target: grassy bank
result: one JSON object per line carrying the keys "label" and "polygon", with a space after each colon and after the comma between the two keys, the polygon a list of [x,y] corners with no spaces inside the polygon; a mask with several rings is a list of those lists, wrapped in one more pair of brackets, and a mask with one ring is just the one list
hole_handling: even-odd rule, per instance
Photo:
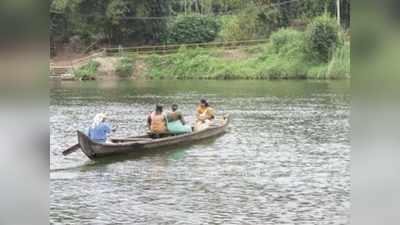
{"label": "grassy bank", "polygon": [[148,66],[147,77],[154,79],[267,79],[342,79],[350,77],[350,44],[345,35],[337,25],[335,20],[327,15],[322,15],[312,20],[307,26],[306,31],[301,31],[290,28],[286,28],[273,32],[269,38],[269,43],[250,48],[242,52],[248,56],[244,58],[240,57],[235,58],[225,57],[223,51],[214,49],[190,49],[182,48],[175,54],[163,56],[154,55],[148,58],[146,62]]}
{"label": "grassy bank", "polygon": [[[102,72],[106,74],[114,74],[120,78],[136,78],[140,77],[150,79],[218,79],[222,80],[235,79],[346,79],[350,78],[350,43],[343,38],[335,47],[326,61],[313,58],[307,49],[304,40],[304,34],[298,31],[286,30],[277,35],[273,35],[269,43],[259,45],[248,48],[230,50],[198,48],[194,49],[180,48],[177,53],[166,55],[160,55],[156,54],[138,59],[138,55],[112,58],[109,59],[116,59],[107,64],[113,66],[102,66]],[[82,80],[87,80],[96,76],[99,63],[102,65],[108,60],[103,60],[91,61],[77,70],[75,76]]]}
{"label": "grassy bank", "polygon": [[[215,48],[190,48],[182,47],[175,53],[167,55],[156,54],[144,57],[121,52],[117,61],[113,63],[111,71],[122,78],[136,78],[141,77],[151,79],[280,79],[350,79],[350,40],[337,24],[335,19],[325,14],[312,19],[303,30],[294,27],[284,28],[277,30],[270,30],[269,42],[250,47],[232,50],[226,50]],[[79,78],[95,77],[98,65],[94,61],[80,68],[75,75]],[[238,27],[225,30],[233,32],[222,32],[221,39],[230,39],[227,37],[244,38],[253,38],[243,36],[251,31],[245,31],[243,35],[235,36],[242,28]],[[188,23],[198,23],[200,18],[190,17],[177,22]],[[182,38],[181,32],[175,32],[175,39]],[[189,35],[196,42],[197,35]],[[175,26],[176,29],[182,29],[182,26]]]}
{"label": "grassy bank", "polygon": [[229,57],[224,57],[224,51],[214,49],[189,49],[181,48],[178,53],[166,56],[152,55],[146,59],[147,69],[145,76],[151,79],[342,79],[350,77],[350,44],[345,42],[337,48],[328,62],[316,63],[306,57],[303,49],[294,42],[287,46],[282,46],[280,50],[276,52],[276,46],[271,43],[261,45],[244,50],[241,50],[243,54],[247,54],[246,58],[233,59]]}

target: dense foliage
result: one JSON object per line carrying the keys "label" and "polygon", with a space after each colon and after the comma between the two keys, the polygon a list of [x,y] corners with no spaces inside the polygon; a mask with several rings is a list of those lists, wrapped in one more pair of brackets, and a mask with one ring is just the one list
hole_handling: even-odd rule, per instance
{"label": "dense foliage", "polygon": [[178,16],[176,19],[172,20],[168,27],[168,30],[166,34],[166,39],[167,43],[173,43],[171,44],[180,43],[200,43],[209,42],[213,41],[216,37],[219,31],[219,26],[217,22],[214,18],[210,17],[188,16]]}
{"label": "dense foliage", "polygon": [[220,18],[221,30],[219,34],[221,41],[230,41],[251,40],[256,39],[258,31],[261,30],[266,30],[267,27],[261,27],[261,29],[257,20],[258,16],[250,9],[242,10],[242,11],[236,15],[226,16]]}
{"label": "dense foliage", "polygon": [[[301,52],[301,51],[305,50],[304,47],[305,36],[302,32],[292,29],[288,28],[284,28],[271,35],[270,39],[272,44],[271,49],[275,54],[287,54],[291,51],[297,51]],[[299,49],[297,48],[302,47],[304,48]]]}
{"label": "dense foliage", "polygon": [[[231,40],[261,38],[267,37],[274,31],[282,27],[295,26],[302,27],[315,17],[327,12],[330,16],[334,16],[336,12],[335,0],[304,0],[300,1],[276,0],[144,0],[49,0],[50,8],[50,37],[53,54],[57,47],[64,43],[70,43],[72,38],[76,44],[76,51],[84,51],[98,43],[114,45],[134,45],[165,43],[169,40],[179,43],[186,42],[188,36],[180,37],[179,31],[183,31],[176,26],[168,26],[168,24],[185,24],[190,27],[200,21],[208,21],[207,30],[203,27],[195,32],[206,30],[204,37],[197,41],[209,41],[214,38],[215,28],[211,21],[218,20],[221,25],[218,37],[223,40]],[[344,28],[348,28],[350,19],[349,13],[350,5],[350,0],[341,0],[341,20]],[[183,18],[190,18],[185,23]],[[195,41],[190,35],[189,40]],[[197,19],[193,17],[200,17],[203,19]]]}
{"label": "dense foliage", "polygon": [[81,80],[89,80],[94,79],[97,73],[98,68],[100,65],[100,63],[96,61],[92,60],[91,59],[88,63],[82,66],[76,70],[74,72],[75,77]]}
{"label": "dense foliage", "polygon": [[338,27],[334,19],[326,15],[318,17],[313,21],[310,24],[307,29],[307,33],[309,52],[311,56],[311,59],[317,62],[328,62],[334,51],[336,46],[339,44]]}
{"label": "dense foliage", "polygon": [[75,36],[80,38],[87,46],[97,42],[102,42],[116,45],[128,42],[147,43],[160,41],[160,37],[166,28],[166,20],[162,20],[150,19],[153,17],[164,17],[169,15],[169,1],[151,0],[144,1],[138,0],[106,0],[102,1],[94,0],[50,0],[50,35],[53,47],[60,43],[69,43],[71,38]]}

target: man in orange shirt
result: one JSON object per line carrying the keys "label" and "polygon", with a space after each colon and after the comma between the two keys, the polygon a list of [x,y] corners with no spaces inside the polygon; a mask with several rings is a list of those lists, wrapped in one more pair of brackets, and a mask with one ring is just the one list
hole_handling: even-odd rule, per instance
{"label": "man in orange shirt", "polygon": [[157,105],[156,108],[156,110],[154,111],[148,116],[147,123],[150,130],[153,134],[157,134],[157,135],[161,134],[166,133],[167,129],[166,128],[166,123],[165,116],[163,112],[163,108],[161,105]]}

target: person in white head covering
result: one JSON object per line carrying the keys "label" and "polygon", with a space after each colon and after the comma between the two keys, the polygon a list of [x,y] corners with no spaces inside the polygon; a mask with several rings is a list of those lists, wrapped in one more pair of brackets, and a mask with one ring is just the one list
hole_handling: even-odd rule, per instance
{"label": "person in white head covering", "polygon": [[90,139],[96,142],[103,143],[105,143],[107,139],[107,136],[110,132],[111,134],[111,129],[110,125],[106,123],[106,121],[107,115],[103,113],[99,113],[94,117],[93,122],[88,131],[88,135]]}

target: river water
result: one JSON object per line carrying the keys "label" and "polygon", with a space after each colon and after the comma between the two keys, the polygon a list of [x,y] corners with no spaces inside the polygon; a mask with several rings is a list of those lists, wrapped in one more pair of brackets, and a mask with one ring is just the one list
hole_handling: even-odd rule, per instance
{"label": "river water", "polygon": [[[349,120],[350,102],[349,81],[104,81],[100,82],[52,82],[50,92],[50,224],[261,224],[348,224],[350,203],[350,129]],[[206,97],[219,114],[231,113],[232,120],[227,133],[215,139],[205,141],[189,146],[124,156],[112,157],[97,161],[91,161],[80,151],[64,157],[61,151],[76,142],[76,129],[86,130],[95,114],[101,112],[108,113],[112,124],[119,127],[114,136],[121,136],[141,134],[146,131],[146,115],[159,103],[168,106],[177,102],[187,121],[193,121],[196,104],[201,97]]]}

